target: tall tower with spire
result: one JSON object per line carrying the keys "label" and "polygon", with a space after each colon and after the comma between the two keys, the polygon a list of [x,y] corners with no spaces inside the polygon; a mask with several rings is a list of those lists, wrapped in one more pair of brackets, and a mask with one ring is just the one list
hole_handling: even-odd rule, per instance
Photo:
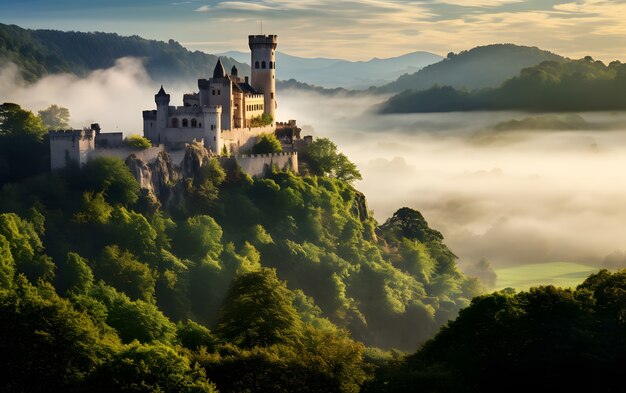
{"label": "tall tower with spire", "polygon": [[276,70],[275,52],[277,45],[277,35],[249,35],[249,46],[251,50],[251,86],[256,90],[264,94],[265,98],[264,105],[264,113],[272,116],[273,121],[272,126],[275,126],[276,116],[276,109],[277,107],[275,93],[275,68]]}
{"label": "tall tower with spire", "polygon": [[168,126],[169,111],[170,95],[166,93],[162,85],[155,97],[155,101],[157,106],[156,117],[156,123],[153,127],[153,134],[150,138],[154,143],[159,144],[163,142],[162,134],[164,134],[165,130]]}

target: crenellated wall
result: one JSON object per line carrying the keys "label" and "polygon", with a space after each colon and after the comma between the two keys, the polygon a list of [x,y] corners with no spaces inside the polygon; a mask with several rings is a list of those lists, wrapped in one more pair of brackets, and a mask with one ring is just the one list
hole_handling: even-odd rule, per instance
{"label": "crenellated wall", "polygon": [[271,126],[265,126],[267,127],[245,128],[241,128],[232,130],[222,131],[221,136],[223,143],[230,152],[241,153],[246,152],[251,150],[256,141],[256,137],[263,134],[274,133],[275,128]]}
{"label": "crenellated wall", "polygon": [[283,153],[263,154],[239,155],[234,156],[237,164],[241,167],[242,171],[253,177],[265,177],[274,165],[280,170],[298,172],[298,156],[297,152],[281,152]]}

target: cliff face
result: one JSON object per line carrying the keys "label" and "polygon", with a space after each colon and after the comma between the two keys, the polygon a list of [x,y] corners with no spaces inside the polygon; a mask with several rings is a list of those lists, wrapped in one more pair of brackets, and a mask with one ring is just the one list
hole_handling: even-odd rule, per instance
{"label": "cliff face", "polygon": [[124,161],[144,191],[149,199],[157,201],[162,208],[168,209],[176,204],[180,194],[176,189],[180,179],[193,178],[204,164],[211,158],[211,154],[199,142],[186,145],[185,154],[180,166],[175,166],[172,162],[170,155],[164,151],[160,153],[154,161],[147,162],[133,154]]}

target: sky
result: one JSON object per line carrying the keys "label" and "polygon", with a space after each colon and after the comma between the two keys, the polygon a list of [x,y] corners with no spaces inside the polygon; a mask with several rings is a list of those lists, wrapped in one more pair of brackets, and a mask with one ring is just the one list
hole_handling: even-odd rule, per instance
{"label": "sky", "polygon": [[214,53],[236,50],[247,50],[245,37],[249,34],[270,33],[280,35],[279,50],[297,56],[339,58],[357,60],[391,57],[419,50],[424,50],[443,55],[482,45],[505,42],[539,47],[573,58],[579,58],[589,55],[605,61],[626,60],[626,0],[527,0],[284,0],[47,0],[0,0],[0,22],[31,28],[47,28],[65,30],[114,32],[124,35],[139,35],[146,38],[162,40],[174,39],[189,48]]}

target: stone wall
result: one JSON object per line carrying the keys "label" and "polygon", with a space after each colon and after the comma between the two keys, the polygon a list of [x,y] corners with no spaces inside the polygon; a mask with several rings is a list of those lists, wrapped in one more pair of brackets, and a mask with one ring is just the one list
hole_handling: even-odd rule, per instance
{"label": "stone wall", "polygon": [[271,169],[274,166],[281,170],[290,170],[298,173],[298,157],[297,152],[282,152],[284,153],[265,154],[235,155],[234,157],[238,165],[241,167],[242,171],[253,177],[264,177]]}
{"label": "stone wall", "polygon": [[89,160],[101,157],[116,157],[124,160],[133,154],[139,159],[147,163],[149,163],[157,159],[159,153],[164,151],[164,145],[141,150],[128,147],[114,148],[106,149],[108,148],[100,148],[89,152]]}
{"label": "stone wall", "polygon": [[275,127],[269,126],[264,127],[248,128],[241,128],[230,130],[222,131],[221,136],[224,145],[226,145],[230,152],[237,153],[246,153],[251,150],[256,140],[256,137],[263,134],[274,133]]}

